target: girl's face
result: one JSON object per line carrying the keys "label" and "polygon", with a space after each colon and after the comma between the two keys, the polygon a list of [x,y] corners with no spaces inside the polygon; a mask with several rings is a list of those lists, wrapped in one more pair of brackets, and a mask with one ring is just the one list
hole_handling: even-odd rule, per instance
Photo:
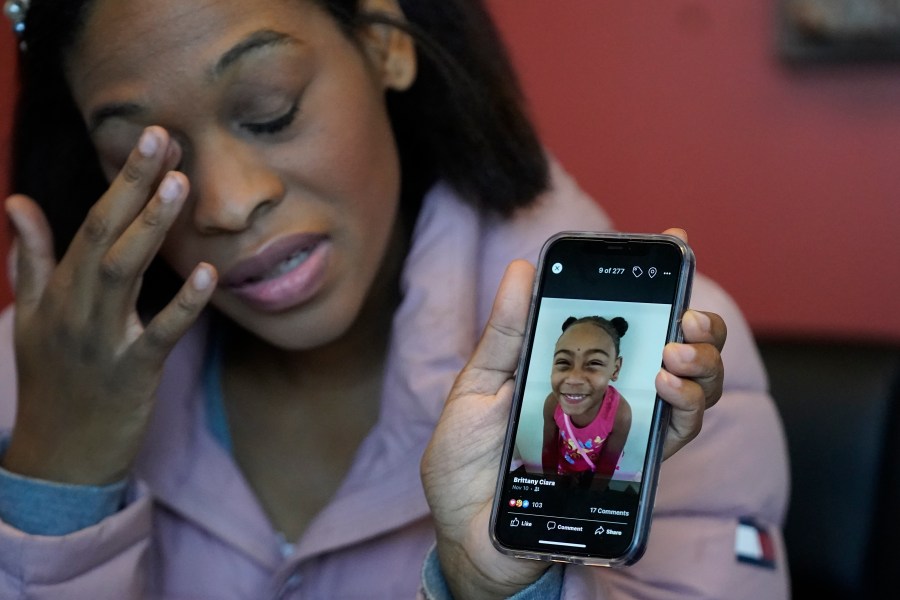
{"label": "girl's face", "polygon": [[[163,125],[182,148],[181,170],[188,176],[192,188],[186,206],[161,247],[161,256],[184,278],[202,260],[217,267],[220,284],[211,302],[240,325],[279,347],[300,349],[313,348],[338,338],[355,320],[383,264],[397,219],[400,182],[399,161],[385,105],[385,88],[405,88],[416,65],[411,41],[399,31],[382,27],[361,31],[359,46],[345,36],[328,14],[308,0],[205,0],[197,3],[180,0],[94,0],[86,24],[66,66],[76,102],[87,123],[107,177],[114,178],[146,125]],[[394,0],[362,0],[363,8],[397,9]]]}
{"label": "girl's face", "polygon": [[571,325],[559,338],[556,345],[551,380],[552,390],[564,413],[572,417],[587,415],[592,419],[598,411],[609,383],[617,379],[622,361],[621,357],[617,356],[613,340],[608,333],[596,325],[587,322]]}

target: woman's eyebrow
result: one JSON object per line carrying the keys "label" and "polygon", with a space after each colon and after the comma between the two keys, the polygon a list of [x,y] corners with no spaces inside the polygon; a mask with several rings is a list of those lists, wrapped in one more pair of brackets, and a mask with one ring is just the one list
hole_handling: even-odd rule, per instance
{"label": "woman's eyebrow", "polygon": [[[254,31],[224,53],[215,64],[211,73],[214,79],[222,76],[226,70],[247,54],[257,50],[273,46],[298,43],[297,39],[287,34],[268,29]],[[126,118],[138,115],[143,109],[139,104],[127,102],[103,105],[91,113],[87,121],[89,132],[94,133],[105,121],[115,118]]]}
{"label": "woman's eyebrow", "polygon": [[286,34],[269,29],[264,29],[252,33],[229,49],[219,58],[212,71],[212,77],[217,78],[223,75],[226,70],[248,53],[272,46],[298,43],[295,38]]}

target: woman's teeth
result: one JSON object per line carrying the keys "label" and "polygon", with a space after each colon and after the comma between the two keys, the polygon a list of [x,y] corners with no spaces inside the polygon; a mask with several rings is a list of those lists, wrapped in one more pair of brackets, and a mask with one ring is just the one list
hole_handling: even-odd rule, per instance
{"label": "woman's teeth", "polygon": [[274,279],[283,275],[291,271],[296,268],[306,260],[313,251],[310,249],[306,249],[297,252],[291,255],[262,276],[252,278],[246,283],[257,283],[261,281]]}

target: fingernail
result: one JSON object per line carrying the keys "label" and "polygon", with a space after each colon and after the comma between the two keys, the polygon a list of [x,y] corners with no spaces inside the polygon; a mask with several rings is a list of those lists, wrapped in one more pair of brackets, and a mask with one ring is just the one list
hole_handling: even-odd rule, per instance
{"label": "fingernail", "polygon": [[27,224],[23,220],[19,212],[13,206],[13,196],[7,198],[4,207],[8,218],[13,227],[17,237],[23,237],[27,227]]}
{"label": "fingernail", "polygon": [[158,149],[160,144],[160,141],[155,133],[149,130],[145,130],[141,136],[138,145],[138,150],[141,155],[148,158],[154,156]]}
{"label": "fingernail", "polygon": [[162,202],[167,204],[172,202],[178,198],[182,191],[182,185],[178,178],[168,173],[160,185],[159,191],[159,195]]}
{"label": "fingernail", "polygon": [[7,197],[4,203],[4,211],[8,218],[12,223],[15,228],[18,229],[18,225],[16,221],[18,215],[12,206],[12,197]]}
{"label": "fingernail", "polygon": [[694,320],[696,326],[705,332],[709,332],[711,329],[711,322],[709,316],[702,312],[693,310],[689,310],[685,316]]}
{"label": "fingernail", "polygon": [[195,272],[192,278],[192,284],[195,289],[199,291],[206,290],[211,284],[213,280],[211,271],[209,267],[204,265],[199,267]]}

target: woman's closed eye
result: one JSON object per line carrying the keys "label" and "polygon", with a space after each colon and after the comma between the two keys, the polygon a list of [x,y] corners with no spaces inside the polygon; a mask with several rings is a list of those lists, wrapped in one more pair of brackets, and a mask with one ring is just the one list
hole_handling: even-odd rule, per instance
{"label": "woman's closed eye", "polygon": [[258,122],[246,122],[241,124],[241,127],[255,135],[270,135],[278,133],[290,126],[294,122],[299,110],[299,101],[295,100],[286,112],[272,119]]}

